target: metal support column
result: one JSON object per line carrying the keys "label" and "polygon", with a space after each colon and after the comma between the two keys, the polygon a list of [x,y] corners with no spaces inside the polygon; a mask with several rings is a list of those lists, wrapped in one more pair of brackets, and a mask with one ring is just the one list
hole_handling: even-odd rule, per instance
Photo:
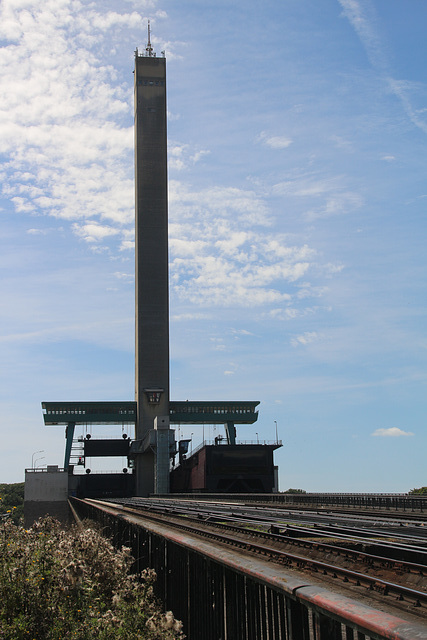
{"label": "metal support column", "polygon": [[74,422],[68,422],[65,432],[66,442],[64,461],[64,470],[67,471],[69,467],[70,458],[71,454],[73,439],[74,438],[75,424]]}

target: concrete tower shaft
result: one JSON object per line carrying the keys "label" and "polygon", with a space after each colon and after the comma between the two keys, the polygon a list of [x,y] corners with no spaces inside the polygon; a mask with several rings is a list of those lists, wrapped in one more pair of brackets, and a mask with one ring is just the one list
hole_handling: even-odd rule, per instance
{"label": "concrete tower shaft", "polygon": [[[166,59],[153,56],[151,51],[141,57],[136,51],[135,60],[134,94],[135,102],[135,233],[136,276],[135,291],[135,398],[137,403],[136,440],[144,441],[153,428],[155,417],[169,416],[169,305],[168,282],[168,210],[167,185],[166,71]],[[154,490],[154,461],[150,448],[143,446],[144,453],[136,457],[136,495],[146,495]]]}

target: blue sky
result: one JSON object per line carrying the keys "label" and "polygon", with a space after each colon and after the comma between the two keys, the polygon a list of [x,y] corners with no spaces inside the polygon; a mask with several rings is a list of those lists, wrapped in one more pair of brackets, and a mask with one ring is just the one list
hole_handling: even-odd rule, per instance
{"label": "blue sky", "polygon": [[[276,420],[284,447],[276,454],[281,490],[296,486],[311,491],[404,491],[426,484],[426,328],[427,84],[425,71],[427,6],[424,0],[287,0],[245,1],[157,0],[3,0],[0,6],[1,308],[1,482],[20,482],[36,451],[41,464],[63,464],[63,429],[43,427],[41,400],[132,400],[134,391],[134,324],[133,60],[135,48],[145,49],[148,18],[156,53],[166,50],[168,87],[171,349],[171,398],[177,400],[260,400],[259,423],[238,428],[241,440],[274,440]],[[202,439],[202,428],[182,428],[179,436],[193,435],[194,447]],[[204,437],[216,435],[208,426]]]}

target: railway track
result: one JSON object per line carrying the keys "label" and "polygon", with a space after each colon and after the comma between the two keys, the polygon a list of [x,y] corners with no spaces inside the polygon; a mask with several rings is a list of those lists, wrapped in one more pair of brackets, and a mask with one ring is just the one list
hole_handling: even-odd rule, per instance
{"label": "railway track", "polygon": [[[288,526],[283,529],[279,527],[272,527],[271,532],[290,538],[294,544],[304,544],[307,538],[311,539],[312,543],[318,546],[322,544],[322,540],[326,538],[333,538],[337,544],[340,540],[342,545],[347,544],[349,548],[359,553],[367,551],[372,555],[377,555],[382,558],[390,560],[394,559],[397,563],[404,562],[409,564],[414,563],[423,567],[427,574],[427,549],[424,547],[410,546],[406,543],[403,544],[398,542],[381,539],[373,539],[359,538],[352,535],[333,532],[329,529],[316,528],[314,531],[310,528]],[[301,542],[298,540],[302,538]]]}
{"label": "railway track", "polygon": [[340,507],[332,505],[325,506],[308,504],[306,505],[296,503],[292,504],[284,503],[286,504],[266,503],[269,509],[282,509],[299,511],[303,510],[308,512],[308,510],[331,515],[342,516],[346,516],[354,518],[359,518],[370,517],[375,519],[386,518],[391,521],[405,519],[412,521],[416,525],[420,525],[427,520],[427,512],[418,512],[414,510],[406,509],[390,509],[380,508],[374,509],[365,507],[361,508],[353,507]]}
{"label": "railway track", "polygon": [[[159,508],[163,505],[165,509],[175,508],[182,512],[183,510],[212,513],[244,513],[247,518],[274,519],[281,519],[284,515],[297,521],[309,521],[314,519],[318,522],[339,522],[358,523],[361,528],[370,526],[374,523],[377,527],[388,528],[404,527],[406,534],[411,531],[416,535],[422,534],[423,528],[427,523],[427,515],[420,520],[413,515],[403,514],[399,516],[395,514],[359,511],[351,513],[328,509],[317,509],[309,508],[272,505],[268,504],[258,505],[248,504],[244,502],[206,501],[201,498],[197,500],[180,500],[172,498],[165,498],[159,499],[152,498],[148,499],[137,499],[152,504],[154,508]],[[425,536],[427,540],[427,530]]]}
{"label": "railway track", "polygon": [[[401,558],[409,550],[408,543],[394,545],[391,541],[386,544],[375,542],[375,549],[381,548],[381,555],[366,552],[367,538],[352,539],[354,544],[365,544],[365,550],[351,548],[349,539],[334,539],[328,532],[329,542],[298,537],[293,538],[280,531],[276,532],[269,530],[260,530],[259,520],[253,517],[244,522],[236,522],[235,504],[233,514],[226,510],[219,514],[213,514],[211,504],[208,516],[204,505],[199,509],[193,504],[190,509],[187,505],[181,506],[174,501],[167,505],[168,500],[151,501],[137,498],[113,501],[109,506],[115,505],[119,514],[132,514],[179,529],[196,536],[208,538],[216,543],[239,549],[245,553],[255,554],[286,567],[309,572],[319,578],[336,581],[342,585],[361,588],[370,593],[385,597],[404,606],[409,606],[421,616],[427,616],[427,550],[421,548],[414,553],[421,555],[422,562],[411,562]],[[266,521],[262,520],[262,526],[266,529]],[[244,519],[244,514],[238,516]]]}
{"label": "railway track", "polygon": [[306,535],[326,537],[341,538],[365,544],[374,538],[376,542],[382,538],[382,544],[387,545],[386,541],[391,538],[396,546],[400,545],[401,549],[415,550],[420,552],[421,556],[427,551],[427,528],[411,528],[412,521],[404,520],[392,524],[387,520],[358,520],[358,528],[348,526],[348,519],[343,523],[337,521],[335,515],[329,517],[323,513],[313,512],[296,512],[285,509],[280,510],[243,505],[210,503],[168,499],[161,499],[157,500],[138,498],[124,499],[129,506],[135,505],[159,512],[189,516],[193,515],[208,522],[240,522],[246,525],[252,524],[254,528],[264,528],[269,531],[290,530],[296,535],[299,531],[304,531]]}

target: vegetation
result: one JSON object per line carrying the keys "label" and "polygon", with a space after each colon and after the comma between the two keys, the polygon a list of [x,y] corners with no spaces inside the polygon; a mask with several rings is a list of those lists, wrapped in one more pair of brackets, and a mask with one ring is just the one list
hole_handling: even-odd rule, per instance
{"label": "vegetation", "polygon": [[24,483],[23,483],[7,484],[0,484],[0,518],[10,517],[16,524],[23,518],[24,502]]}
{"label": "vegetation", "polygon": [[306,491],[302,489],[295,489],[291,488],[281,493],[288,494],[306,494]]}
{"label": "vegetation", "polygon": [[415,488],[408,492],[409,495],[422,494],[427,494],[427,486],[426,486],[419,488]]}
{"label": "vegetation", "polygon": [[170,612],[162,614],[153,594],[154,571],[147,570],[138,576],[130,573],[133,560],[127,547],[117,551],[109,541],[93,528],[71,528],[66,530],[55,520],[48,518],[39,521],[29,530],[14,524],[10,517],[0,523],[0,640],[91,640],[95,638],[102,640],[124,639],[129,640],[183,640],[181,625]]}

